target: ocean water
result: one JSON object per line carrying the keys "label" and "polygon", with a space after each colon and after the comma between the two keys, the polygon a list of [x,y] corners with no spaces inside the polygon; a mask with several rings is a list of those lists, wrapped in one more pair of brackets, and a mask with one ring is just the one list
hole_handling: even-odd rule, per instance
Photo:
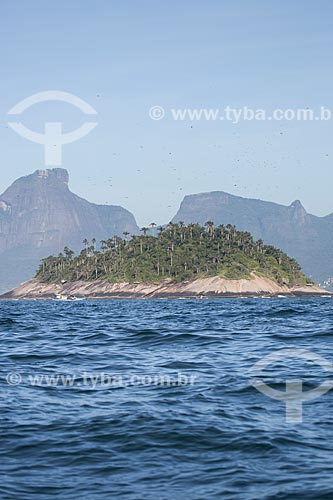
{"label": "ocean water", "polygon": [[[328,298],[302,299],[271,299],[171,300],[125,300],[66,302],[0,302],[1,362],[1,383],[0,500],[73,499],[176,500],[231,499],[244,500],[273,499],[333,499],[333,407],[332,390],[300,405],[303,411],[287,421],[285,400],[274,400],[253,387],[253,365],[272,353],[275,357],[261,374],[262,380],[280,393],[286,390],[286,381],[302,380],[302,391],[311,390],[333,379],[330,367],[333,360],[333,300]],[[317,354],[323,357],[327,365],[318,364]],[[300,354],[305,350],[309,359],[303,359]]]}

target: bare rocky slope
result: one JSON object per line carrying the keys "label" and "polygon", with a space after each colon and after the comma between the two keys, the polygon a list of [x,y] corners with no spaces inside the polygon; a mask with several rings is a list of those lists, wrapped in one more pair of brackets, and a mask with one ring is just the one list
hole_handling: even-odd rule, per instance
{"label": "bare rocky slope", "polygon": [[127,231],[131,234],[137,234],[139,230],[134,217],[130,212],[119,206],[93,204],[71,192],[68,186],[69,178],[68,172],[61,168],[38,170],[32,174],[18,179],[0,196],[0,291],[8,290],[34,275],[40,259],[52,254],[58,254],[66,245],[75,250],[80,250],[84,238],[97,240],[109,238]]}
{"label": "bare rocky slope", "polygon": [[176,283],[166,281],[160,284],[138,283],[111,283],[103,280],[89,281],[79,281],[61,284],[49,284],[41,283],[35,279],[29,280],[10,292],[5,294],[0,297],[2,299],[42,300],[54,298],[58,294],[89,298],[175,298],[197,298],[214,297],[218,298],[248,296],[252,297],[285,295],[296,296],[318,296],[330,294],[321,288],[314,285],[289,287],[285,286],[280,286],[272,280],[254,275],[253,279],[227,280],[217,276],[198,279],[192,282]]}

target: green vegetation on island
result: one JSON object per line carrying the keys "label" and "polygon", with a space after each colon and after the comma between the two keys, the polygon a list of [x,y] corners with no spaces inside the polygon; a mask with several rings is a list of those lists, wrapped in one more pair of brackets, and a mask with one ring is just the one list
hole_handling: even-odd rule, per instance
{"label": "green vegetation on island", "polygon": [[214,227],[212,222],[208,220],[203,227],[198,224],[169,223],[167,227],[158,227],[153,223],[148,227],[141,228],[142,235],[130,236],[129,232],[124,232],[124,239],[117,236],[101,241],[98,249],[94,238],[90,245],[87,239],[83,240],[84,248],[77,256],[67,247],[57,256],[50,256],[42,260],[35,277],[41,282],[54,283],[64,281],[90,281],[100,279],[115,283],[124,282],[137,282],[158,283],[167,279],[177,282],[190,281],[203,277],[218,276],[228,279],[250,279],[254,274],[269,278],[281,285],[305,284],[309,281],[301,271],[299,264],[280,250],[264,244],[262,240],[254,241],[250,233],[238,231],[231,225]]}

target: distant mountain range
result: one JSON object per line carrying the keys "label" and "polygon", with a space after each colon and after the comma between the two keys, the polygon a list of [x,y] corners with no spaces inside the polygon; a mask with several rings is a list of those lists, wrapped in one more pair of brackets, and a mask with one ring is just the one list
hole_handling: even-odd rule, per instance
{"label": "distant mountain range", "polygon": [[14,286],[33,275],[41,258],[61,251],[65,245],[75,250],[81,249],[83,239],[89,239],[96,238],[97,241],[127,231],[132,234],[137,234],[139,230],[134,217],[130,212],[119,206],[99,205],[91,203],[71,192],[68,186],[69,176],[66,170],[59,168],[44,170],[37,170],[33,174],[17,179],[0,197],[0,291],[5,290]]}
{"label": "distant mountain range", "polygon": [[307,275],[312,277],[317,281],[322,282],[326,279],[333,276],[333,214],[323,217],[318,217],[307,213],[300,201],[294,201],[289,207],[270,202],[254,199],[247,199],[219,191],[186,196],[181,204],[180,208],[173,220],[175,222],[183,221],[187,224],[191,222],[198,222],[202,224],[209,219],[216,224],[234,224],[238,230],[249,231],[257,239],[262,239],[266,244],[270,244],[281,249],[290,256],[296,258]]}
{"label": "distant mountain range", "polygon": [[[91,241],[94,237],[97,241],[117,235],[122,236],[125,231],[131,234],[138,234],[139,230],[134,217],[130,212],[119,206],[93,204],[71,192],[68,186],[69,176],[66,170],[58,168],[43,170],[38,170],[32,174],[18,179],[0,196],[0,292],[10,289],[33,276],[41,258],[59,253],[65,245],[76,251],[82,249],[82,241],[86,238]],[[218,191],[186,196],[173,220],[175,222],[183,221],[187,224],[193,222],[203,224],[210,219],[216,224],[234,224],[238,230],[250,231],[255,239],[262,239],[265,243],[274,245],[298,260],[306,274],[321,282],[333,276],[333,214],[323,217],[318,217],[308,214],[299,201],[295,201],[289,207],[254,199],[247,199]]]}

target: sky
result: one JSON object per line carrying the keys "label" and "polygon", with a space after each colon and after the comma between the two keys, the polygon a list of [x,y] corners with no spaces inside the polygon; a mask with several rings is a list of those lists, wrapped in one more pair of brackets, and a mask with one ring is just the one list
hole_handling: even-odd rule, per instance
{"label": "sky", "polygon": [[[120,205],[132,211],[141,227],[151,222],[166,223],[176,214],[184,195],[219,190],[246,197],[263,199],[287,205],[299,198],[309,213],[325,216],[333,211],[332,183],[333,151],[332,130],[333,121],[241,121],[237,124],[226,121],[174,121],[170,109],[244,107],[266,110],[308,108],[316,110],[323,106],[333,111],[333,82],[332,59],[333,37],[333,3],[328,0],[312,2],[281,0],[204,0],[131,0],[59,0],[53,2],[42,0],[0,0],[0,90],[0,158],[1,162],[0,193],[17,178],[45,167],[43,145],[29,141],[14,132],[6,123],[11,120],[7,113],[18,102],[39,92],[53,90],[71,93],[89,103],[96,110],[98,126],[82,139],[62,147],[62,167],[69,171],[71,190],[92,202]],[[19,118],[29,128],[42,132],[46,122],[62,122],[65,132],[73,131],[88,119],[81,111],[66,102],[38,103],[27,110]],[[155,105],[165,109],[165,117],[160,120],[150,119],[149,111]]]}

